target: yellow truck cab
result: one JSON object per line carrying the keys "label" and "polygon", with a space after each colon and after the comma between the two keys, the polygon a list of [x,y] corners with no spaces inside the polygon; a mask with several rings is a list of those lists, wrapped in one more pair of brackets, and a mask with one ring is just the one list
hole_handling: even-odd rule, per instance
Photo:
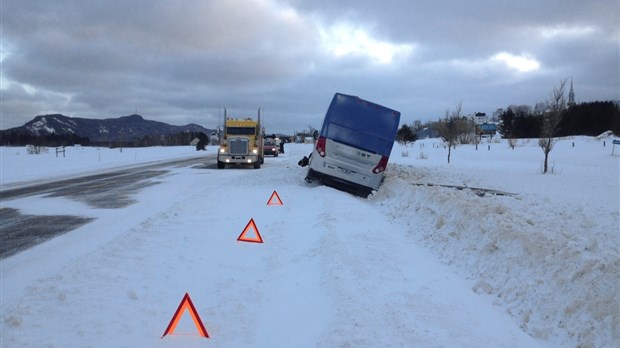
{"label": "yellow truck cab", "polygon": [[257,121],[250,118],[238,119],[225,117],[223,132],[223,136],[220,137],[220,145],[217,158],[217,164],[219,169],[225,168],[227,164],[252,164],[255,169],[259,169],[264,160],[263,141],[263,132],[260,122],[260,108]]}

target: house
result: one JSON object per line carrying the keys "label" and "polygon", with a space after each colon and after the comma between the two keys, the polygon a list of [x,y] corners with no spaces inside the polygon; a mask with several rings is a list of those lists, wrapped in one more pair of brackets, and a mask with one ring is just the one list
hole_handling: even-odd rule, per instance
{"label": "house", "polygon": [[474,118],[474,123],[477,125],[485,124],[488,123],[488,119],[486,115],[486,113],[480,112],[476,112],[474,115],[473,120]]}
{"label": "house", "polygon": [[477,124],[476,127],[476,135],[481,137],[485,136],[489,136],[492,138],[497,132],[497,125],[492,123],[485,123],[483,124]]}

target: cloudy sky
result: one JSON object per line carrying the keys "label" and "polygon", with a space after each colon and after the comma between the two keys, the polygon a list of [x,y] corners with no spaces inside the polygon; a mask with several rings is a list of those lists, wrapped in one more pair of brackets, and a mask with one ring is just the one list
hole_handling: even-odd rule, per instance
{"label": "cloudy sky", "polygon": [[39,114],[60,113],[73,117],[108,118],[138,113],[149,119],[180,125],[194,122],[209,128],[217,127],[225,106],[231,116],[255,116],[258,108],[263,107],[267,132],[291,132],[319,126],[334,92],[352,94],[401,111],[403,122],[436,120],[460,102],[465,113],[488,112],[513,104],[534,104],[549,97],[550,92],[561,80],[572,77],[577,102],[620,99],[620,3],[616,0],[466,0],[397,0],[393,1],[337,0],[198,0],[194,1],[142,0],[87,1],[83,0],[1,0],[1,130],[21,125]]}

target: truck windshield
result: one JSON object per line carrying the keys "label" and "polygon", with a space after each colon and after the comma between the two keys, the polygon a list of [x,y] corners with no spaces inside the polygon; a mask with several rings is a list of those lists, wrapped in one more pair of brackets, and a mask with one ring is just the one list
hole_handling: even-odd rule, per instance
{"label": "truck windshield", "polygon": [[256,128],[254,127],[227,127],[226,132],[230,135],[255,135],[255,132]]}

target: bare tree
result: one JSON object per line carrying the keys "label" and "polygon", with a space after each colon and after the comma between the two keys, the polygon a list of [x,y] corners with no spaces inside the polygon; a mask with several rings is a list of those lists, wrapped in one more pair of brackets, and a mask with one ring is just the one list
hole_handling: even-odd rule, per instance
{"label": "bare tree", "polygon": [[557,140],[556,136],[558,131],[558,127],[562,119],[564,111],[566,108],[566,100],[564,93],[567,79],[561,80],[559,86],[555,86],[549,98],[546,102],[546,110],[542,115],[540,130],[540,135],[538,140],[538,144],[544,152],[544,161],[543,174],[548,173],[548,157],[554,146]]}
{"label": "bare tree", "polygon": [[461,128],[458,137],[458,144],[470,144],[476,142],[476,126],[473,118],[466,118],[462,117],[460,122],[458,123]]}
{"label": "bare tree", "polygon": [[414,132],[419,130],[423,128],[421,120],[414,120],[413,124],[412,125],[412,129]]}
{"label": "bare tree", "polygon": [[318,131],[318,130],[311,125],[308,125],[308,136],[310,136],[314,138],[315,140],[318,139],[319,132]]}
{"label": "bare tree", "polygon": [[436,130],[441,138],[448,143],[448,158],[447,156],[448,163],[450,163],[451,149],[457,142],[461,134],[465,131],[467,131],[467,121],[463,119],[461,114],[462,110],[462,104],[459,103],[451,114],[449,108],[445,113],[445,118],[438,121],[436,125]]}
{"label": "bare tree", "polygon": [[517,139],[512,137],[510,138],[508,138],[508,143],[512,150],[513,149],[514,151],[516,144],[517,146]]}
{"label": "bare tree", "polygon": [[549,104],[545,101],[540,101],[539,103],[538,101],[534,107],[534,111],[533,111],[535,115],[540,115],[547,111],[548,105]]}

